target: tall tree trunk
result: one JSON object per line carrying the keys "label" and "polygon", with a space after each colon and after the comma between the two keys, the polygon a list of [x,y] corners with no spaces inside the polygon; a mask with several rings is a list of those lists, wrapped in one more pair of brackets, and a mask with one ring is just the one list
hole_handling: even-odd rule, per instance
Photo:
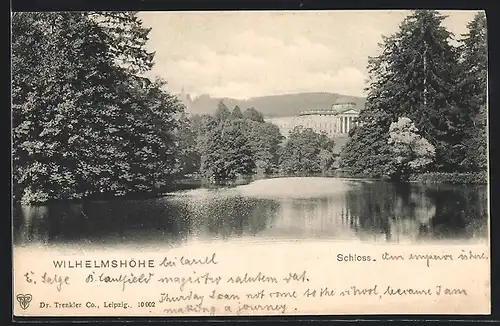
{"label": "tall tree trunk", "polygon": [[[424,44],[423,63],[423,71],[424,75],[423,86],[423,95],[424,107],[428,106],[427,105],[427,91],[428,93],[427,84],[427,58],[428,46],[427,42],[424,36]],[[425,31],[423,24],[422,25],[421,29],[422,35],[424,35]]]}

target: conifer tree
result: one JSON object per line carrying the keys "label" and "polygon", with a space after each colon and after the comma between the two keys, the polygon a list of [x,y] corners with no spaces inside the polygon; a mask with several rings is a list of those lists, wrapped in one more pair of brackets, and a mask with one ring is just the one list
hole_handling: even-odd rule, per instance
{"label": "conifer tree", "polygon": [[417,10],[403,20],[397,33],[388,37],[383,37],[380,55],[369,58],[368,68],[370,75],[366,108],[359,114],[358,125],[353,132],[341,155],[341,167],[349,168],[356,173],[369,173],[375,175],[391,174],[392,169],[388,162],[391,151],[387,147],[389,125],[400,117],[408,117],[413,121],[423,137],[436,147],[436,158],[434,170],[454,170],[458,168],[464,155],[460,150],[460,144],[464,136],[464,126],[469,122],[463,109],[464,105],[458,95],[458,79],[459,75],[457,50],[449,43],[452,36],[441,24],[445,17],[433,10]]}
{"label": "conifer tree", "polygon": [[465,169],[476,171],[485,171],[487,167],[487,82],[488,70],[487,32],[486,17],[485,12],[479,12],[467,26],[469,30],[460,41],[460,66],[463,68],[460,83],[460,93],[470,112],[472,124],[468,125],[463,145],[466,155],[462,164]]}
{"label": "conifer tree", "polygon": [[239,106],[235,106],[235,107],[231,113],[231,117],[234,119],[243,119],[243,114]]}
{"label": "conifer tree", "polygon": [[215,116],[215,119],[220,122],[228,119],[231,117],[231,112],[227,106],[225,105],[223,101],[220,101],[218,105],[217,109],[214,116]]}

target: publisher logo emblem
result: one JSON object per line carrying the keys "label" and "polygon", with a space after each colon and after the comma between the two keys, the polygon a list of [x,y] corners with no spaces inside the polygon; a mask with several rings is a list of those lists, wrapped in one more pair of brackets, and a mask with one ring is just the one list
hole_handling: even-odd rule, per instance
{"label": "publisher logo emblem", "polygon": [[29,307],[30,303],[32,300],[32,295],[30,294],[18,294],[16,297],[16,298],[20,305],[23,310],[25,310]]}

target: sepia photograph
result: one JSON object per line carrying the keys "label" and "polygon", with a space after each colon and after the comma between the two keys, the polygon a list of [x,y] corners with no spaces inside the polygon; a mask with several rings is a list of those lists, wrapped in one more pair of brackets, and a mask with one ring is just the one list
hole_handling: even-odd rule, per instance
{"label": "sepia photograph", "polygon": [[488,149],[488,62],[486,13],[482,10],[412,10],[230,11],[138,11],[12,12],[11,26],[13,306],[14,316],[193,316],[399,314],[490,314],[490,257]]}

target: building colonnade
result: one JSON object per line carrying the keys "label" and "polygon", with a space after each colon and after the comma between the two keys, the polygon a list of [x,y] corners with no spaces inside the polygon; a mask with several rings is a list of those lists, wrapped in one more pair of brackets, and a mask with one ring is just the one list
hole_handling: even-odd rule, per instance
{"label": "building colonnade", "polygon": [[350,116],[339,116],[337,120],[337,124],[339,133],[344,134],[349,133],[349,132],[352,128],[354,125],[354,118],[356,117]]}
{"label": "building colonnade", "polygon": [[338,136],[345,136],[352,130],[356,123],[356,120],[359,115],[359,112],[351,102],[346,104],[334,104],[330,110],[312,110],[302,111],[296,116],[283,117],[267,118],[266,121],[276,124],[280,128],[280,132],[286,137],[288,136],[289,132],[299,125],[305,128],[311,128],[317,132],[324,132],[333,137]]}

